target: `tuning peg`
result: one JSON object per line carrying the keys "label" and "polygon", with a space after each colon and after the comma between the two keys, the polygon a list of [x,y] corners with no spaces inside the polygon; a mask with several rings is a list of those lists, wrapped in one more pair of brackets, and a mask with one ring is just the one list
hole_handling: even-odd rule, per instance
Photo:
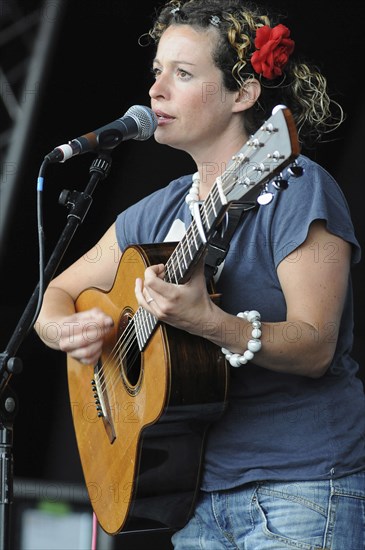
{"label": "tuning peg", "polygon": [[296,160],[288,169],[288,172],[290,176],[298,177],[302,176],[303,172],[303,168],[297,164]]}
{"label": "tuning peg", "polygon": [[261,205],[263,206],[268,204],[272,201],[273,197],[273,193],[269,192],[268,189],[268,184],[266,183],[263,189],[257,199],[257,202]]}
{"label": "tuning peg", "polygon": [[281,175],[279,176],[273,180],[273,186],[278,190],[284,190],[288,188],[288,182],[289,181],[285,180]]}

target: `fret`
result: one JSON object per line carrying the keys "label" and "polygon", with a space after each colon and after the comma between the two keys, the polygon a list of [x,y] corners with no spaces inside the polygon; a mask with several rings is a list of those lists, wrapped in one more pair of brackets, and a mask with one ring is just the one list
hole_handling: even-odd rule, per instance
{"label": "fret", "polygon": [[[185,248],[185,243],[186,242],[182,242],[181,251],[182,253],[184,268],[186,272],[189,266],[187,262],[186,256],[185,254],[186,246]],[[183,240],[185,241],[187,239]]]}
{"label": "fret", "polygon": [[[215,190],[216,191],[218,195],[222,205],[227,203],[227,199],[224,193],[223,188],[223,179],[229,179],[232,175],[228,172],[225,178],[223,174],[223,176],[218,178],[217,179],[214,186]],[[237,169],[237,161],[235,164],[234,170],[236,171]],[[234,172],[233,175],[234,180],[238,180],[236,179]]]}
{"label": "fret", "polygon": [[151,314],[142,308],[144,316],[143,314],[144,321],[143,330],[145,340],[144,341],[144,345],[146,344],[150,336],[151,332],[150,328],[148,331],[149,320],[150,321]]}
{"label": "fret", "polygon": [[177,248],[177,254],[176,252],[177,257],[177,261],[178,267],[180,274],[180,281],[183,277],[184,273],[182,269],[181,259],[180,261],[179,256],[181,256],[180,252],[181,250],[181,243]]}
{"label": "fret", "polygon": [[[174,275],[174,281],[177,285],[184,276],[192,263],[188,261],[186,251],[188,251],[191,260],[194,260],[203,242],[199,243],[197,239],[197,231],[194,232],[195,226],[193,221],[185,235],[179,243],[166,263],[167,270],[167,275],[171,278],[170,272],[173,271]],[[192,248],[193,244],[195,247],[195,254]]]}
{"label": "fret", "polygon": [[135,313],[134,317],[133,318],[135,328],[135,332],[137,340],[139,350],[142,351],[144,347],[144,343],[141,338],[142,334],[140,328],[141,323],[140,322],[140,317],[141,309],[143,308],[139,308]]}
{"label": "fret", "polygon": [[183,269],[183,273],[185,273],[187,271],[188,267],[186,260],[184,249],[185,248],[184,246],[186,238],[181,241],[180,250],[180,254],[181,262],[180,262]]}
{"label": "fret", "polygon": [[171,269],[169,263],[170,262],[166,262],[165,269],[165,280],[168,282],[172,282],[172,278],[170,273]]}
{"label": "fret", "polygon": [[140,327],[141,337],[142,347],[144,348],[146,343],[148,339],[148,335],[147,334],[145,321],[146,317],[146,311],[142,308],[141,307],[140,316],[141,320]]}
{"label": "fret", "polygon": [[202,242],[206,242],[206,238],[205,231],[202,218],[202,211],[204,214],[204,210],[198,202],[196,202],[192,204],[193,210],[192,212],[196,228]]}
{"label": "fret", "polygon": [[172,264],[173,278],[170,282],[174,282],[176,285],[178,282],[178,278],[176,272],[175,265],[171,259],[171,256],[170,259],[169,263]]}
{"label": "fret", "polygon": [[212,196],[208,202],[209,209],[206,209],[206,222],[207,232],[209,232],[209,231],[213,225],[213,224],[216,219],[216,217],[214,205],[213,196]]}
{"label": "fret", "polygon": [[197,233],[196,230],[196,226],[195,222],[192,223],[193,227],[193,234],[194,244],[197,251],[199,247],[198,244],[196,237]]}
{"label": "fret", "polygon": [[213,212],[215,217],[217,217],[217,210],[216,210],[214,201],[212,199],[212,206]]}
{"label": "fret", "polygon": [[188,248],[190,259],[193,259],[193,257],[191,249],[191,242],[188,238],[187,240]]}
{"label": "fret", "polygon": [[197,238],[199,235],[197,231],[195,220],[191,225],[186,235],[186,241],[187,241],[190,254],[191,260],[194,260],[195,257],[200,248],[201,244],[201,242],[199,245]]}
{"label": "fret", "polygon": [[201,206],[202,220],[204,229],[206,234],[209,230],[211,226],[209,222],[209,216],[208,218],[209,208],[209,204],[210,200],[206,200],[204,204],[202,205]]}
{"label": "fret", "polygon": [[149,336],[155,327],[157,323],[157,320],[151,313],[147,312],[146,318],[146,322],[149,328],[149,330],[147,334],[146,343],[147,343]]}
{"label": "fret", "polygon": [[138,345],[139,350],[143,351],[153,331],[157,325],[157,318],[153,315],[145,310],[140,306],[135,313],[133,319],[135,330],[134,330],[136,337]]}
{"label": "fret", "polygon": [[181,241],[178,246],[174,253],[176,252],[176,261],[178,269],[180,276],[179,275],[179,280],[181,280],[186,272],[187,268],[185,264],[185,260],[183,252],[183,241]]}
{"label": "fret", "polygon": [[143,309],[141,311],[141,322],[140,326],[142,337],[142,344],[144,348],[148,338],[145,321],[147,312]]}
{"label": "fret", "polygon": [[179,280],[179,274],[178,270],[179,266],[179,262],[175,259],[177,255],[178,252],[177,251],[180,246],[180,243],[179,243],[174,251],[173,255],[170,257],[169,261],[172,265],[173,266],[173,270],[175,277],[175,283],[177,284]]}

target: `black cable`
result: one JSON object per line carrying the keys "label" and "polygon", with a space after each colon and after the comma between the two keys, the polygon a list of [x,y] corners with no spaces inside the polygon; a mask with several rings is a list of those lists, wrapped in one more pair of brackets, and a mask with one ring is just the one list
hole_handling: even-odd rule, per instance
{"label": "black cable", "polygon": [[44,251],[45,247],[44,242],[43,215],[43,189],[46,169],[50,161],[45,157],[40,168],[37,180],[37,220],[38,238],[39,260],[39,273],[38,296],[38,301],[32,322],[30,325],[28,332],[31,330],[35,323],[42,306],[45,289],[44,277],[45,261],[45,256]]}

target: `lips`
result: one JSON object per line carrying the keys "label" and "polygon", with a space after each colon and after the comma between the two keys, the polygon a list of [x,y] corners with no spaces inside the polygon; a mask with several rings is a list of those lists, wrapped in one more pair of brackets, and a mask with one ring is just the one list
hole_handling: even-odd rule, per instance
{"label": "lips", "polygon": [[156,110],[154,111],[157,117],[159,125],[162,124],[166,123],[175,119],[176,118],[164,112],[159,110]]}

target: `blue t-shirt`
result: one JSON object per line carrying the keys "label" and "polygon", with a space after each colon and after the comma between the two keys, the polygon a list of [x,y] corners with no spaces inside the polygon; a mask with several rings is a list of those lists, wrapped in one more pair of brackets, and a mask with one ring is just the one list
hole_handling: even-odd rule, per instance
{"label": "blue t-shirt", "polygon": [[[358,366],[350,356],[353,337],[352,288],[349,278],[348,293],[341,321],[335,356],[325,375],[318,379],[275,372],[250,363],[241,368],[231,368],[227,409],[221,418],[210,427],[207,438],[202,483],[203,490],[215,490],[231,488],[251,481],[324,479],[346,475],[365,468],[365,400],[362,382],[357,376]],[[278,264],[305,241],[310,224],[317,219],[325,220],[329,231],[352,244],[352,263],[360,261],[360,248],[355,236],[348,207],[342,191],[332,177],[319,165],[301,155],[297,161],[304,168],[303,176],[289,178],[289,188],[283,191],[276,191],[270,182],[269,189],[275,193],[271,202],[246,213],[234,236],[222,270],[216,283],[217,292],[222,294],[220,306],[232,314],[253,309],[260,311],[262,319],[267,322],[280,322],[286,319],[286,305],[277,274]],[[132,244],[177,240],[182,237],[191,222],[191,215],[185,200],[191,181],[191,175],[174,180],[166,187],[143,199],[119,215],[116,222],[117,238],[121,250]],[[313,261],[331,262],[336,270],[336,249],[330,240],[324,250],[313,249]],[[286,330],[285,337],[292,341],[300,337],[299,327],[293,322]],[[332,338],[332,327],[328,326],[323,337]]]}

